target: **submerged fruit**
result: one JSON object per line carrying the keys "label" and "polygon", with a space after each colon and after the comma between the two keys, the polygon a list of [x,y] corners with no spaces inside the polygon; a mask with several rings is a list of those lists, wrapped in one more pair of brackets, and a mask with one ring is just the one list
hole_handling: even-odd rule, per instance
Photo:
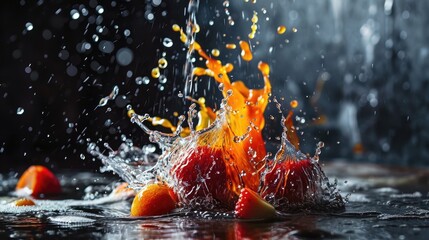
{"label": "submerged fruit", "polygon": [[283,162],[278,163],[268,172],[266,174],[263,180],[265,182],[261,192],[261,196],[266,199],[269,198],[277,202],[294,205],[303,203],[306,199],[310,191],[314,191],[312,187],[314,183],[315,185],[318,177],[316,169],[318,167],[317,163],[312,163],[310,159],[300,160],[291,160],[289,159]]}
{"label": "submerged fruit", "polygon": [[176,192],[178,192],[181,202],[189,203],[195,206],[201,205],[203,206],[209,203],[217,206],[222,205],[226,206],[231,205],[231,193],[228,189],[227,173],[227,169],[225,164],[223,152],[219,149],[206,146],[198,146],[188,150],[184,156],[183,154],[172,170],[173,176],[177,187]]}
{"label": "submerged fruit", "polygon": [[23,174],[20,178],[16,186],[16,190],[19,195],[30,195],[36,198],[41,197],[41,195],[52,195],[57,194],[61,192],[61,187],[59,182],[55,175],[48,169],[45,166],[35,165],[28,168]]}
{"label": "submerged fruit", "polygon": [[130,216],[152,216],[161,215],[169,213],[176,208],[177,200],[176,196],[170,187],[164,184],[154,183],[156,184],[150,184],[144,187],[135,197],[132,203]]}
{"label": "submerged fruit", "polygon": [[248,188],[243,188],[240,194],[239,199],[236,204],[235,210],[235,214],[238,218],[247,219],[265,219],[272,218],[276,216],[276,212],[273,206],[260,197],[257,193]]}

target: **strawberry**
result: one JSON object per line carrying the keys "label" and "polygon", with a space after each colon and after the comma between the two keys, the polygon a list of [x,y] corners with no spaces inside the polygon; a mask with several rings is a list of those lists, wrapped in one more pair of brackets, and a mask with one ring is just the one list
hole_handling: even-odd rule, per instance
{"label": "strawberry", "polygon": [[177,189],[175,189],[178,194],[181,201],[186,204],[190,204],[194,207],[212,207],[211,205],[227,207],[232,203],[233,194],[228,189],[227,182],[228,184],[227,172],[223,154],[221,149],[213,148],[206,146],[199,146],[187,150],[187,154],[183,156],[173,165],[172,174],[176,184]]}
{"label": "strawberry", "polygon": [[252,190],[248,188],[243,188],[240,193],[239,198],[236,204],[235,209],[235,214],[238,218],[247,219],[265,219],[272,218],[276,216],[276,212],[273,206],[260,197],[257,193]]}
{"label": "strawberry", "polygon": [[56,177],[50,170],[43,166],[34,165],[28,168],[23,174],[20,178],[16,186],[16,190],[18,195],[30,195],[36,198],[40,197],[43,195],[52,195],[57,194],[61,192],[61,187],[59,181]]}
{"label": "strawberry", "polygon": [[276,164],[270,171],[266,173],[263,179],[264,184],[260,195],[265,199],[270,199],[281,204],[285,203],[294,205],[302,203],[306,200],[306,198],[316,182],[318,176],[317,171],[318,166],[316,163],[312,163],[310,159],[298,160],[288,159],[284,161]]}

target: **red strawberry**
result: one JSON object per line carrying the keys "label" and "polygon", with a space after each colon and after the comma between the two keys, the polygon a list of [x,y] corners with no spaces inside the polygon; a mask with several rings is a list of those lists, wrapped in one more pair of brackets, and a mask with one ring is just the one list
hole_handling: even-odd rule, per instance
{"label": "red strawberry", "polygon": [[[179,159],[172,168],[173,176],[176,182],[176,191],[179,196],[180,200],[186,204],[190,204],[194,207],[206,207],[212,205],[228,207],[234,201],[234,194],[229,191],[226,166],[224,160],[224,156],[221,150],[204,146],[198,146],[192,149],[188,149],[189,153],[183,157],[185,159]],[[211,203],[208,199],[214,200]]]}
{"label": "red strawberry", "polygon": [[261,198],[257,193],[252,190],[248,188],[243,188],[240,193],[239,199],[236,204],[235,209],[235,214],[238,218],[247,219],[263,219],[272,218],[276,216],[276,212],[273,206]]}
{"label": "red strawberry", "polygon": [[274,197],[274,201],[282,203],[285,202],[288,204],[299,204],[306,200],[309,191],[311,191],[313,184],[317,184],[316,182],[318,176],[317,172],[318,164],[312,163],[310,159],[300,160],[288,160],[276,164],[265,176],[263,180],[265,182],[260,195],[265,199]]}

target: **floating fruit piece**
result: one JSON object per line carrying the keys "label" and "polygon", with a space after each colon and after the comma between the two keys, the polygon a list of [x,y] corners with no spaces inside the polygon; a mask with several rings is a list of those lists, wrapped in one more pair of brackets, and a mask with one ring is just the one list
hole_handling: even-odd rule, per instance
{"label": "floating fruit piece", "polygon": [[30,199],[26,198],[22,198],[17,200],[12,203],[15,206],[32,206],[36,205],[34,201]]}
{"label": "floating fruit piece", "polygon": [[176,196],[170,187],[164,184],[154,183],[146,186],[136,195],[132,203],[130,216],[152,216],[161,215],[169,213],[176,208],[177,200]]}
{"label": "floating fruit piece", "polygon": [[318,167],[317,163],[312,163],[310,159],[300,160],[293,160],[289,159],[283,162],[277,164],[268,172],[266,174],[263,180],[265,182],[261,192],[261,196],[266,199],[272,197],[278,202],[294,205],[304,203],[309,192],[315,190],[309,185],[317,184],[316,182],[318,176],[316,171]]}
{"label": "floating fruit piece", "polygon": [[186,204],[198,205],[203,207],[206,205],[223,205],[223,207],[232,206],[234,201],[231,197],[232,193],[228,190],[226,166],[224,160],[225,156],[221,150],[222,149],[211,148],[207,146],[198,146],[185,152],[172,168],[173,176],[176,182],[177,189],[175,189],[178,194],[179,192],[179,199]]}
{"label": "floating fruit piece", "polygon": [[257,193],[248,188],[242,188],[240,195],[235,207],[235,214],[238,218],[247,219],[267,219],[272,218],[276,216],[276,212],[273,206],[260,197]]}
{"label": "floating fruit piece", "polygon": [[137,194],[136,193],[131,187],[130,189],[128,183],[124,182],[119,185],[112,191],[112,195],[125,198],[133,197]]}
{"label": "floating fruit piece", "polygon": [[23,174],[20,178],[16,186],[16,190],[19,195],[30,195],[36,198],[42,195],[52,195],[57,194],[61,192],[61,188],[60,184],[58,180],[52,172],[44,166],[35,165],[28,168]]}

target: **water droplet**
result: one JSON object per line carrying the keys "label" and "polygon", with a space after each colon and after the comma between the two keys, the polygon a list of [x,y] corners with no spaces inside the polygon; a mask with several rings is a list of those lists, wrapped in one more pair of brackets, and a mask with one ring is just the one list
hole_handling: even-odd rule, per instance
{"label": "water droplet", "polygon": [[17,109],[17,113],[16,111],[17,115],[22,115],[24,113],[24,109],[22,107],[18,107]]}
{"label": "water droplet", "polygon": [[133,58],[133,52],[128,48],[122,48],[118,50],[116,54],[116,61],[117,61],[119,65],[123,66],[127,66],[128,65],[132,62]]}
{"label": "water droplet", "polygon": [[128,35],[129,37],[131,33],[129,29],[125,29],[124,32],[124,36],[128,37]]}
{"label": "water droplet", "polygon": [[164,38],[163,43],[164,46],[168,48],[173,46],[173,41],[169,38]]}
{"label": "water droplet", "polygon": [[33,30],[33,28],[34,28],[32,23],[31,22],[27,22],[25,25],[26,30],[29,31]]}
{"label": "water droplet", "polygon": [[77,11],[79,10],[73,9],[70,11],[70,17],[71,15],[72,19],[76,20],[77,19],[80,17],[80,13]]}
{"label": "water droplet", "polygon": [[141,77],[137,77],[135,80],[136,84],[139,85],[143,84],[143,78]]}
{"label": "water droplet", "polygon": [[98,13],[99,14],[105,13],[104,12],[104,8],[100,5],[99,4],[96,8],[96,10]]}
{"label": "water droplet", "polygon": [[[112,52],[113,52],[114,48],[114,44],[110,41],[103,40],[99,43],[98,47],[101,52],[108,53],[108,54]],[[97,39],[98,39],[98,36],[95,35]],[[118,51],[119,53],[119,50]]]}
{"label": "water droplet", "polygon": [[165,75],[160,75],[159,77],[159,81],[161,84],[165,84],[167,81],[167,79]]}
{"label": "water droplet", "polygon": [[147,85],[148,83],[149,85],[150,81],[149,77],[145,76],[144,76],[142,80],[143,80],[143,84]]}
{"label": "water droplet", "polygon": [[73,65],[71,65],[67,67],[66,71],[67,75],[69,75],[71,77],[76,76],[78,71],[76,67]]}

